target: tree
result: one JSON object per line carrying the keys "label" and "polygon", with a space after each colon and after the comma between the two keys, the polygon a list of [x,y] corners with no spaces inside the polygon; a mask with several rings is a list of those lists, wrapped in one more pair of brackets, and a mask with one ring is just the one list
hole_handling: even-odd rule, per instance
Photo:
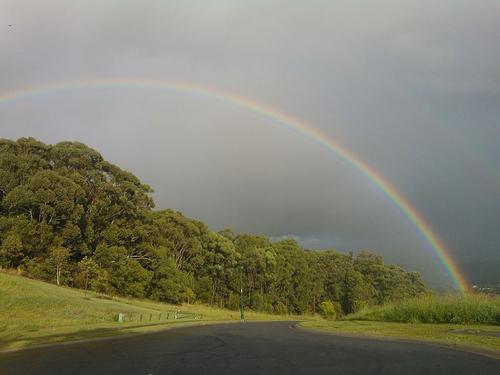
{"label": "tree", "polygon": [[152,272],[143,268],[137,260],[129,257],[126,247],[101,245],[95,250],[94,258],[99,267],[105,270],[109,276],[109,287],[115,293],[127,295],[134,297],[144,297],[146,294],[146,289],[151,280]]}
{"label": "tree", "polygon": [[68,249],[61,246],[57,246],[52,249],[50,255],[50,259],[54,265],[55,269],[56,280],[56,284],[59,285],[61,284],[61,275],[64,269],[68,265],[68,261],[70,256],[70,252]]}
{"label": "tree", "polygon": [[208,232],[203,238],[203,268],[195,271],[195,276],[199,277],[208,276],[211,280],[212,291],[211,292],[211,301],[219,306],[224,307],[227,305],[230,294],[232,290],[234,291],[238,289],[236,280],[238,275],[236,269],[239,263],[240,257],[236,251],[233,243],[225,237],[213,232]]}
{"label": "tree", "polygon": [[353,268],[346,268],[344,275],[344,282],[342,286],[342,290],[341,303],[342,309],[345,314],[355,313],[372,302],[375,292],[369,283],[364,280],[363,275],[358,272]]}
{"label": "tree", "polygon": [[99,267],[97,263],[90,257],[85,256],[78,264],[78,268],[79,276],[82,280],[82,285],[86,291],[89,287],[89,286],[99,273]]}
{"label": "tree", "polygon": [[20,236],[16,233],[8,233],[2,241],[0,247],[0,266],[9,267],[17,266],[23,257],[23,245]]}
{"label": "tree", "polygon": [[156,231],[155,236],[155,246],[163,246],[167,248],[169,254],[174,260],[177,268],[188,271],[192,271],[194,267],[200,260],[202,248],[202,237],[209,232],[205,224],[198,221],[187,218],[179,212],[171,210],[165,210],[154,213],[153,220]]}
{"label": "tree", "polygon": [[55,145],[47,145],[32,138],[22,138],[16,141],[0,139],[0,266],[25,269],[31,277],[106,293],[138,297],[147,297],[174,303],[198,301],[225,307],[235,307],[239,302],[240,273],[243,277],[245,302],[251,309],[281,313],[328,312],[333,304],[337,315],[355,312],[365,305],[397,300],[425,293],[426,289],[419,275],[385,263],[381,257],[369,252],[362,252],[356,256],[339,253],[333,250],[306,251],[294,240],[274,241],[267,237],[250,234],[236,234],[230,229],[212,233],[205,223],[189,218],[174,210],[153,211],[152,188],[142,183],[135,175],[105,160],[98,152],[79,142],[62,142]]}
{"label": "tree", "polygon": [[165,302],[177,304],[186,301],[191,301],[194,297],[194,293],[188,286],[188,276],[182,271],[177,268],[173,259],[167,258],[159,264],[158,268],[154,272],[152,280],[149,287],[148,295],[153,299]]}

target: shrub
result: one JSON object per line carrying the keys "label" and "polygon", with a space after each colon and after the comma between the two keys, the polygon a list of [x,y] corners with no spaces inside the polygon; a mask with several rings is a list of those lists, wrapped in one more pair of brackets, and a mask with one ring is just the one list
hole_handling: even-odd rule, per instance
{"label": "shrub", "polygon": [[341,309],[339,304],[335,302],[329,301],[331,300],[328,300],[321,302],[320,307],[321,311],[321,315],[326,319],[331,320],[335,320],[338,316]]}

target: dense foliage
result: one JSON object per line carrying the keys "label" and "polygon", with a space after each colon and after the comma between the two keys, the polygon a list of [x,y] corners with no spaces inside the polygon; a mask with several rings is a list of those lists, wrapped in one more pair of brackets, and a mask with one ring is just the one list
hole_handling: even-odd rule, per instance
{"label": "dense foliage", "polygon": [[231,230],[213,232],[202,222],[188,218],[173,210],[154,211],[150,187],[141,183],[137,177],[104,160],[98,152],[80,143],[63,142],[55,145],[47,145],[31,138],[23,138],[16,141],[0,140],[0,267],[23,269],[34,278],[106,293],[148,298],[175,303],[198,301],[232,309],[238,308],[240,279],[243,280],[245,304],[256,310],[280,313],[323,312],[330,315],[355,312],[367,304],[377,304],[422,294],[425,288],[418,274],[384,263],[381,257],[364,251],[356,256],[330,251],[305,251],[294,240],[272,241],[267,237],[245,234],[235,235]]}

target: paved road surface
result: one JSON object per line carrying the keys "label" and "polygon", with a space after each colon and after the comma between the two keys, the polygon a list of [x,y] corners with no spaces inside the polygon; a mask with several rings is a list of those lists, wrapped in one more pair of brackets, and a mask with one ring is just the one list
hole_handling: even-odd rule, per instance
{"label": "paved road surface", "polygon": [[0,375],[17,374],[57,375],[70,374],[132,374],[136,375],[183,374],[305,374],[309,375],[322,374],[420,374],[475,375],[500,374],[500,360],[426,345],[343,337],[316,333],[290,327],[292,323],[279,322],[275,323],[257,323],[214,325],[176,329],[152,334],[88,343],[67,345],[0,355]]}

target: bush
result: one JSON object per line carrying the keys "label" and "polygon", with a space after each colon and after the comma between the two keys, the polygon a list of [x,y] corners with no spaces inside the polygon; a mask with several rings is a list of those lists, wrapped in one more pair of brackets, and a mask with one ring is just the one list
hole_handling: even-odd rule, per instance
{"label": "bush", "polygon": [[397,303],[391,303],[378,307],[368,308],[350,316],[351,319],[373,320],[399,322],[432,323],[471,324],[481,324],[500,325],[500,298],[486,295],[428,295],[411,299]]}
{"label": "bush", "polygon": [[285,315],[288,314],[288,310],[285,304],[284,304],[280,301],[278,301],[274,306],[274,313],[281,315]]}
{"label": "bush", "polygon": [[341,309],[339,304],[335,302],[329,301],[331,300],[327,300],[322,302],[321,302],[320,306],[321,314],[325,319],[331,320],[335,320],[338,316]]}

